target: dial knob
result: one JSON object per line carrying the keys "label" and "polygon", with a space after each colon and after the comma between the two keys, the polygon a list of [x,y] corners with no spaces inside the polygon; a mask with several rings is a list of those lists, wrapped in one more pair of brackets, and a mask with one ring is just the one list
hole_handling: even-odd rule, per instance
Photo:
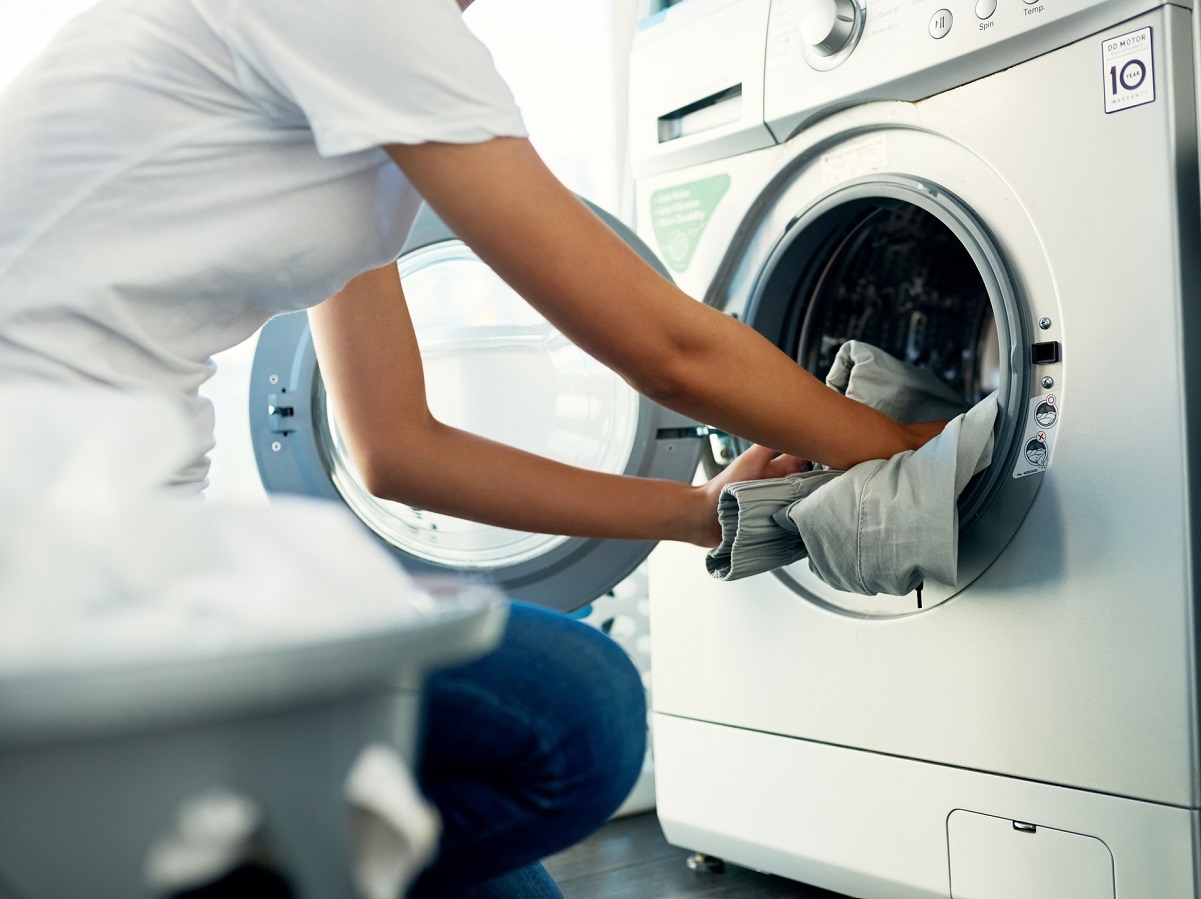
{"label": "dial knob", "polygon": [[834,55],[847,46],[853,36],[857,15],[857,8],[854,0],[802,0],[800,17],[800,35],[804,43],[816,54],[823,57]]}

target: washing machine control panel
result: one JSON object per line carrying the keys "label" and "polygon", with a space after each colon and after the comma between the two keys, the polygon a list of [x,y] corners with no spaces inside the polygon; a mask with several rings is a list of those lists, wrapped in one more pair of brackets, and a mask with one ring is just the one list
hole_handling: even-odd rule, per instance
{"label": "washing machine control panel", "polygon": [[1164,5],[1166,0],[870,0],[771,0],[764,72],[764,121],[777,141],[784,141],[807,123],[834,108],[868,100],[919,100],[1002,70]]}

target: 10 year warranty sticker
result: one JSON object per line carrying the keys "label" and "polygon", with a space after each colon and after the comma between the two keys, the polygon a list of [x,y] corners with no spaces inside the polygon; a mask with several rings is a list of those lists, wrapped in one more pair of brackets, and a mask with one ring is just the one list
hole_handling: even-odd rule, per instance
{"label": "10 year warranty sticker", "polygon": [[1125,109],[1151,103],[1155,101],[1151,27],[1103,40],[1103,68],[1105,92],[1105,112],[1109,114]]}

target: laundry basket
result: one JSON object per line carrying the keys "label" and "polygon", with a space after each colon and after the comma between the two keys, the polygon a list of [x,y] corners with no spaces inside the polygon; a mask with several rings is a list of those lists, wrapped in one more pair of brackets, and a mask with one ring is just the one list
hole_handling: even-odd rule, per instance
{"label": "laundry basket", "polygon": [[343,790],[349,770],[365,745],[383,743],[412,759],[419,685],[427,671],[481,653],[498,641],[506,610],[489,587],[441,588],[420,616],[377,631],[252,651],[214,651],[206,657],[39,669],[0,676],[0,895],[7,899],[133,899],[157,895],[146,882],[146,865],[151,848],[170,826],[184,800],[217,789],[248,797],[262,811],[264,841],[300,895],[309,899],[349,899],[357,895],[352,876],[352,831]]}

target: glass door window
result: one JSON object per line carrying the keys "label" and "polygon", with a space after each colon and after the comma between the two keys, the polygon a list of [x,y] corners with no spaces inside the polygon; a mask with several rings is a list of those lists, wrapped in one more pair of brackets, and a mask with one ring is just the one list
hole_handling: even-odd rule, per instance
{"label": "glass door window", "polygon": [[[450,241],[427,247],[401,259],[400,271],[422,354],[428,403],[434,416],[446,424],[574,466],[615,473],[625,472],[635,441],[640,403],[638,395],[619,377],[572,344],[460,242]],[[467,521],[375,498],[365,489],[347,453],[330,409],[325,407],[321,423],[334,483],[353,510],[388,543],[435,564],[473,569],[511,566],[541,555],[568,538],[514,531]]]}

